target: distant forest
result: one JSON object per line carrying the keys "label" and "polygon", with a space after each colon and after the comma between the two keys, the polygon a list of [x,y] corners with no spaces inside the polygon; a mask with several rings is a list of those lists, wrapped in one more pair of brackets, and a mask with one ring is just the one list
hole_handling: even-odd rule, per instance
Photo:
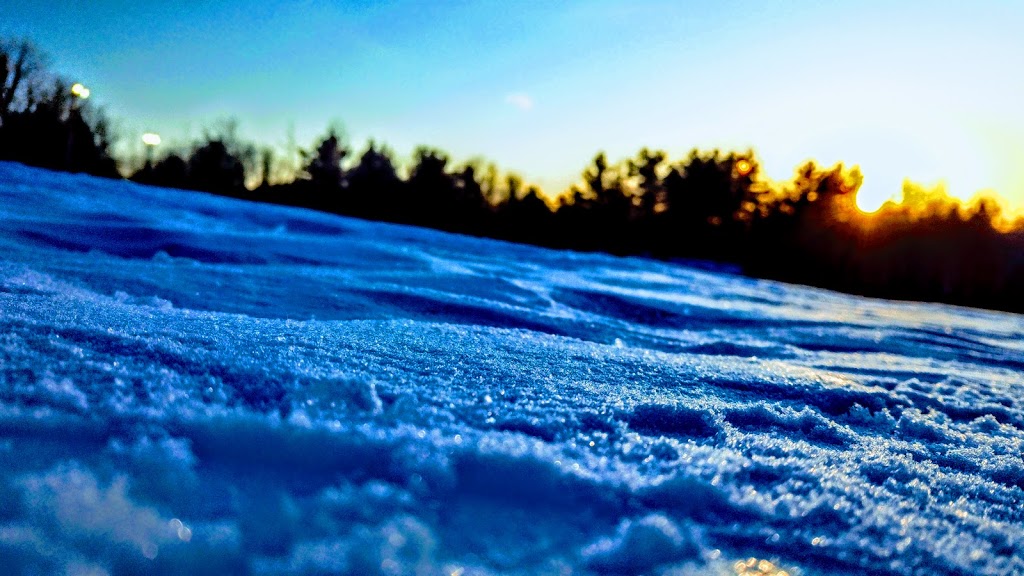
{"label": "distant forest", "polygon": [[996,202],[982,199],[966,205],[939,192],[907,186],[901,204],[888,203],[878,213],[861,214],[854,202],[862,178],[857,168],[806,163],[788,181],[769,181],[752,151],[695,150],[675,161],[662,151],[644,149],[628,160],[612,163],[600,152],[583,171],[579,183],[558,195],[546,195],[517,176],[479,162],[453,163],[441,149],[418,147],[409,166],[400,166],[389,148],[373,142],[356,154],[336,129],[299,154],[298,172],[287,182],[271,182],[275,154],[238,139],[230,122],[211,131],[185,149],[165,152],[132,166],[113,157],[114,132],[105,113],[72,94],[70,83],[47,70],[38,51],[29,42],[0,40],[0,158],[53,169],[121,178],[123,173],[139,183],[203,191],[255,201],[300,206],[333,213],[560,248],[659,258],[708,260],[734,264],[746,274],[884,298],[933,301],[1024,313],[1024,221],[1008,219]]}

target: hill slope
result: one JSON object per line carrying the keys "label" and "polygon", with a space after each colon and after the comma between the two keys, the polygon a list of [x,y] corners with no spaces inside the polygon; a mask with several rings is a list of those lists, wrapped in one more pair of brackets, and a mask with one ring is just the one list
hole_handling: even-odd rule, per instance
{"label": "hill slope", "polygon": [[0,563],[18,573],[61,572],[481,574],[485,573],[774,573],[944,573],[1024,573],[1024,318],[966,309],[871,300],[637,259],[565,253],[40,170],[0,162],[0,469]]}

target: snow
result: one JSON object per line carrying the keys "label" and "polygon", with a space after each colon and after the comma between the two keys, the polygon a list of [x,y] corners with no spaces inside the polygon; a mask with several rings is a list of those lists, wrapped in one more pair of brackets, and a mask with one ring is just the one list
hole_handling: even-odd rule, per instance
{"label": "snow", "polygon": [[6,573],[613,574],[1024,574],[1024,317],[947,306],[871,300],[668,263],[548,250],[46,171],[0,162],[0,562]]}

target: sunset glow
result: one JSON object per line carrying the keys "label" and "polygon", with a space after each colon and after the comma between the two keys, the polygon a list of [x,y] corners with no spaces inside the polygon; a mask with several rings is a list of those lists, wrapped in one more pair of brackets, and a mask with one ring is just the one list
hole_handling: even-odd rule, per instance
{"label": "sunset glow", "polygon": [[797,1],[784,10],[750,0],[735,5],[629,4],[602,0],[563,3],[539,10],[498,10],[498,4],[338,3],[291,4],[226,2],[195,9],[195,26],[182,35],[176,11],[142,3],[125,12],[120,3],[104,1],[71,5],[57,18],[29,3],[7,3],[0,11],[0,33],[32,37],[55,52],[55,66],[88,79],[129,132],[152,130],[175,144],[191,141],[218,119],[237,117],[241,136],[284,153],[290,137],[301,147],[315,141],[329,121],[338,121],[355,147],[372,137],[405,156],[421,143],[439,146],[460,160],[476,156],[494,160],[555,196],[568,188],[593,153],[603,149],[614,163],[647,145],[681,158],[693,147],[757,151],[765,175],[784,180],[803,160],[861,166],[865,179],[856,205],[867,212],[899,197],[904,179],[930,186],[944,183],[951,196],[966,200],[983,190],[996,190],[1011,206],[1024,207],[1024,76],[1012,73],[1024,58],[1024,4],[986,0],[969,5],[948,1],[873,2],[857,7]]}

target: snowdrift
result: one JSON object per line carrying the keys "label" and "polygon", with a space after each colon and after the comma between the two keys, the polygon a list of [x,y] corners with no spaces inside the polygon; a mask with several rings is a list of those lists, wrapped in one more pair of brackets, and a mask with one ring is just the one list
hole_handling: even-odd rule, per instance
{"label": "snowdrift", "polygon": [[0,162],[0,563],[6,573],[694,574],[1024,574],[1024,318],[944,306],[871,300],[658,262],[554,251],[40,170]]}

